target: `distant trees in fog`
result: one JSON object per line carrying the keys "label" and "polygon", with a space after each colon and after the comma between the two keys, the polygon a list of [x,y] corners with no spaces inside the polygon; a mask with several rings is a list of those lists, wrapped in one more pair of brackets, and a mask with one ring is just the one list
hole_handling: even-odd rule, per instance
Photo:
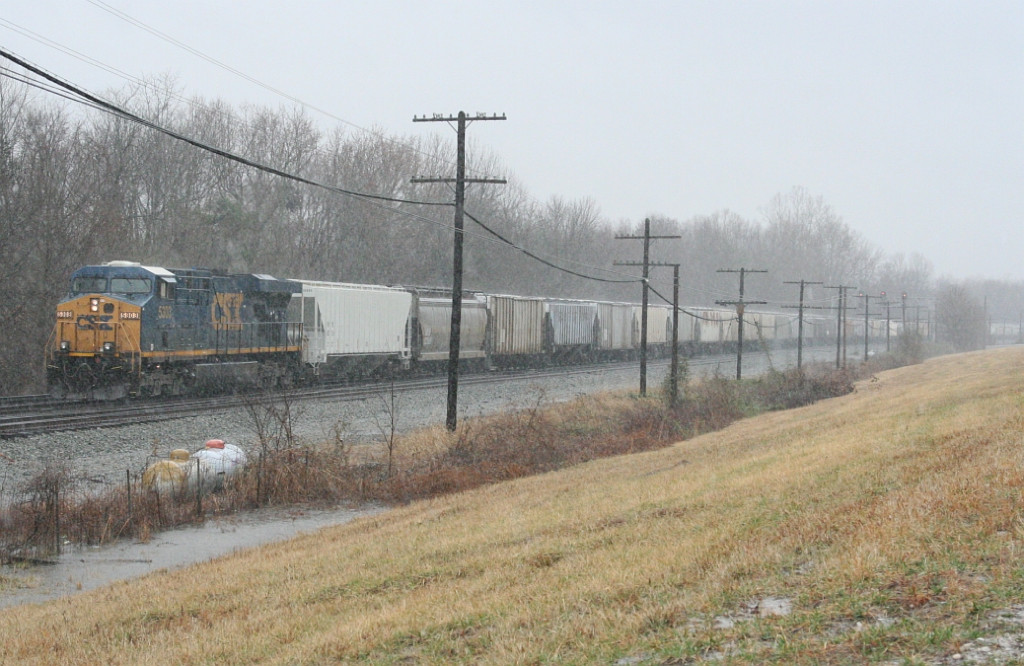
{"label": "distant trees in fog", "polygon": [[[68,275],[78,266],[121,258],[161,266],[199,266],[325,280],[437,286],[450,285],[452,208],[407,203],[397,204],[338,194],[237,164],[126,120],[28,94],[25,87],[0,79],[0,285],[6,301],[6,325],[0,331],[0,394],[40,388],[42,348],[53,325],[54,305],[65,294]],[[652,260],[681,263],[682,298],[686,304],[707,305],[737,296],[735,276],[715,271],[742,266],[770,271],[749,279],[746,296],[779,306],[796,302],[796,290],[782,281],[803,279],[856,286],[871,293],[908,291],[918,298],[935,296],[931,266],[924,257],[887,256],[849,227],[822,197],[798,188],[772,198],[759,219],[747,219],[725,210],[683,219],[652,215],[653,233],[683,236],[654,244]],[[163,93],[149,86],[132,87],[117,94],[117,101],[140,115],[187,136],[266,165],[341,189],[421,202],[451,202],[453,194],[446,184],[411,184],[412,176],[454,173],[454,137],[323,129],[301,111],[248,107],[236,110],[219,101],[181,100],[172,81],[163,80]],[[476,174],[508,177],[508,185],[469,186],[465,209],[507,240],[577,272],[614,280],[640,271],[612,265],[615,260],[640,260],[640,243],[617,241],[615,235],[642,233],[642,219],[613,223],[601,215],[598,201],[557,198],[537,202],[494,155],[471,151],[470,170]],[[467,219],[466,288],[510,293],[637,301],[640,285],[593,281],[545,267]],[[1021,285],[986,286],[1001,295],[990,303],[1017,317],[1021,301]],[[671,291],[671,271],[652,270],[653,286],[667,296]],[[835,293],[812,286],[807,299],[827,306]]]}
{"label": "distant trees in fog", "polygon": [[946,284],[940,288],[936,296],[936,325],[941,337],[957,351],[967,351],[983,348],[987,342],[989,328],[983,302],[971,295],[965,286],[954,284]]}

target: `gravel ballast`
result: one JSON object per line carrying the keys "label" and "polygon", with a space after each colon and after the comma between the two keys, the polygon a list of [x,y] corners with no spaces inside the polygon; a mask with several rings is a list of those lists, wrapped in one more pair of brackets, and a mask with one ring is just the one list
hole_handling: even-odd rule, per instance
{"label": "gravel ballast", "polygon": [[[48,466],[66,466],[82,489],[125,483],[126,471],[135,476],[157,459],[166,458],[172,449],[198,450],[207,439],[218,438],[254,451],[258,440],[253,418],[247,409],[243,407],[156,422],[41,435],[0,441],[0,505],[9,501],[27,481]],[[459,385],[459,419],[571,400],[582,395],[613,390],[637,390],[639,368],[605,368],[598,366],[582,371],[575,369],[562,374],[537,376],[528,373],[496,382]],[[333,440],[335,425],[348,443],[379,441],[390,428],[389,390],[376,396],[351,400],[309,400],[293,403],[295,436],[304,445]],[[445,422],[447,389],[442,387],[395,392],[396,430],[403,432]],[[691,360],[691,376],[716,372],[729,377],[735,372],[735,356]],[[658,390],[669,368],[666,360],[648,364],[648,390]],[[744,376],[753,376],[765,369],[764,353],[749,353],[744,356]],[[795,365],[795,350],[783,350],[771,354],[774,368]],[[805,358],[826,359],[834,352],[820,348],[812,354],[805,349]]]}

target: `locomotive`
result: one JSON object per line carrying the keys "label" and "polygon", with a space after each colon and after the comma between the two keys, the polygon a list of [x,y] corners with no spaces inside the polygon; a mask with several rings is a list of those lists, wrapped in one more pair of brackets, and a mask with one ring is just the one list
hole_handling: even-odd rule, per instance
{"label": "locomotive", "polygon": [[117,260],[99,266],[84,266],[71,275],[69,296],[58,304],[54,329],[46,346],[46,370],[49,393],[56,398],[116,399],[131,396],[177,395],[203,389],[228,380],[273,382],[286,377],[301,353],[301,329],[286,319],[291,296],[302,288],[293,282],[255,274],[230,275],[204,269],[166,269]]}
{"label": "locomotive", "polygon": [[[450,337],[451,296],[446,290],[286,279],[260,274],[232,274],[203,268],[167,269],[123,260],[79,268],[70,278],[70,294],[57,305],[55,326],[44,351],[49,394],[57,398],[102,400],[221,391],[226,386],[286,386],[327,376],[366,376],[385,368],[414,370],[447,363]],[[460,362],[486,369],[544,364],[569,364],[636,357],[640,344],[641,308],[636,304],[466,292],[462,299]],[[690,307],[683,309],[676,344],[690,354],[735,349],[738,328],[735,310]],[[747,311],[743,316],[751,338],[772,346],[796,344],[797,326],[795,314]],[[648,306],[648,352],[653,355],[665,354],[672,346],[672,309],[667,305]],[[805,341],[810,344],[834,341],[836,323],[833,317],[805,317]]]}

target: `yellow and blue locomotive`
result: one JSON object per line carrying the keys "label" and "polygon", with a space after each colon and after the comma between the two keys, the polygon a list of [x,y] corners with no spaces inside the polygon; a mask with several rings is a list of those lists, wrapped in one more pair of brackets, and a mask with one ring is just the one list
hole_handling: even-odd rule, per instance
{"label": "yellow and blue locomotive", "polygon": [[206,269],[170,269],[144,266],[134,262],[117,261],[81,268],[71,276],[69,296],[58,304],[56,324],[46,347],[47,385],[52,396],[65,399],[115,399],[125,397],[181,394],[221,386],[227,382],[268,385],[286,382],[301,362],[302,324],[287,321],[288,305],[293,293],[302,292],[300,283],[257,274],[227,274]]}

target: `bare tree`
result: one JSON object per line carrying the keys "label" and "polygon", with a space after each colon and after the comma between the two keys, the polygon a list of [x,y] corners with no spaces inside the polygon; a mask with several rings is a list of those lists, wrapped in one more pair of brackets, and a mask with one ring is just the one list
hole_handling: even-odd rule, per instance
{"label": "bare tree", "polygon": [[886,290],[891,294],[905,293],[920,297],[930,296],[934,289],[933,268],[930,262],[922,255],[914,253],[908,257],[902,253],[893,255],[881,264],[876,277],[876,282],[879,290]]}
{"label": "bare tree", "polygon": [[[776,195],[767,206],[764,215],[767,227],[764,233],[764,255],[761,259],[774,273],[785,275],[806,275],[829,284],[855,284],[867,290],[883,257],[881,250],[873,246],[846,224],[835,210],[820,196],[813,196],[803,188],[795,187],[789,193]],[[785,298],[781,286],[776,286],[771,298]]]}
{"label": "bare tree", "polygon": [[986,343],[988,325],[982,303],[970,295],[963,285],[949,284],[939,291],[936,301],[936,314],[937,336],[939,341],[950,343],[956,351],[966,351],[983,348]]}
{"label": "bare tree", "polygon": [[383,414],[373,411],[373,419],[378,430],[384,440],[387,452],[387,478],[392,477],[395,447],[397,439],[400,405],[393,377],[389,375],[387,392],[377,394],[382,406]]}

